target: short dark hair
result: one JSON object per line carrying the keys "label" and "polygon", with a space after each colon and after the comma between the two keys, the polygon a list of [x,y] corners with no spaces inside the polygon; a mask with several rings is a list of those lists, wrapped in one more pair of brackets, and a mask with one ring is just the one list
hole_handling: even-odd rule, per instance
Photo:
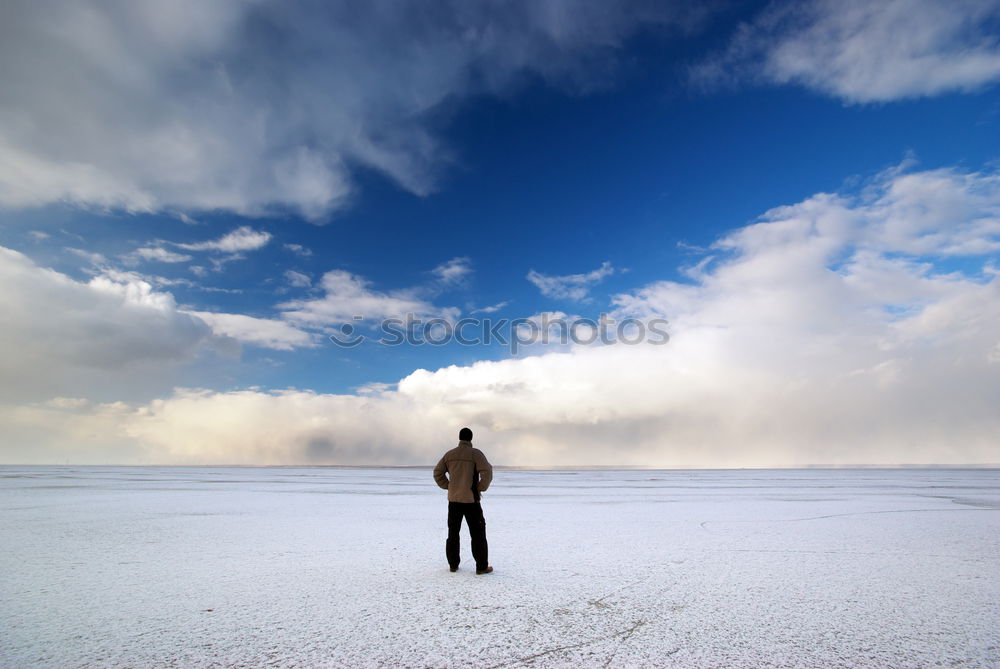
{"label": "short dark hair", "polygon": [[459,433],[459,440],[466,441],[471,441],[473,437],[473,431],[467,427],[463,427]]}

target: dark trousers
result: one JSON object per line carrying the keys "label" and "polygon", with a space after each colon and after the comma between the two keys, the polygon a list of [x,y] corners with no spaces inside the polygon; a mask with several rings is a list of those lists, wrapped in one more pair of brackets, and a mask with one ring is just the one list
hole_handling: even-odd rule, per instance
{"label": "dark trousers", "polygon": [[480,502],[470,503],[449,502],[448,515],[448,536],[446,544],[446,554],[449,565],[456,568],[460,563],[460,533],[463,517],[467,523],[471,537],[472,555],[476,562],[477,570],[485,569],[488,565],[488,545],[486,535],[486,524]]}

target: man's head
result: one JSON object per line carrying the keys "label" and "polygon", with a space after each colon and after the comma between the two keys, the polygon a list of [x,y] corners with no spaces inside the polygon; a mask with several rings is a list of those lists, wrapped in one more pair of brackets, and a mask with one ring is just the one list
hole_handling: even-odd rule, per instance
{"label": "man's head", "polygon": [[463,427],[459,433],[459,440],[464,441],[472,441],[473,437],[473,431],[467,427]]}

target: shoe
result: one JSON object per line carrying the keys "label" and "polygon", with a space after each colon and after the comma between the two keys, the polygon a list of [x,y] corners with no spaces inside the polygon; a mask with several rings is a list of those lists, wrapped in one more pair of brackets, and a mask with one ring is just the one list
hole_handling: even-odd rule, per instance
{"label": "shoe", "polygon": [[482,575],[492,573],[494,570],[492,566],[487,566],[486,568],[481,570],[479,569],[475,570],[477,575]]}
{"label": "shoe", "polygon": [[449,568],[451,572],[457,572],[458,570],[458,566],[450,566]]}

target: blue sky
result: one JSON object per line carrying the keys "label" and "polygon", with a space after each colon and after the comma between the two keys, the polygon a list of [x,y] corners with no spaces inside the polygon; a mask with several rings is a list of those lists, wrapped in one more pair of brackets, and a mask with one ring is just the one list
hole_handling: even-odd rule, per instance
{"label": "blue sky", "polygon": [[[5,421],[18,439],[2,455],[9,461],[302,462],[318,440],[335,444],[328,462],[408,463],[426,461],[456,423],[470,423],[512,464],[740,465],[890,462],[984,462],[996,417],[977,407],[999,398],[1000,333],[987,317],[997,310],[999,103],[998,3],[887,2],[710,3],[702,6],[610,2],[601,12],[569,3],[328,5],[65,5],[50,18],[15,2],[5,50],[18,56],[0,103],[0,244],[14,253],[5,289],[9,352],[4,375],[33,381],[7,384]],[[675,342],[659,348],[532,347],[515,357],[504,346],[334,346],[325,337],[356,312],[369,325],[410,308],[432,317],[530,318],[548,312],[593,318],[603,313],[668,319]],[[859,404],[840,418],[854,430],[832,435],[822,407],[844,399],[866,393],[887,409],[875,419]],[[180,447],[205,411],[233,417],[233,430]],[[823,250],[805,278],[797,264],[813,256],[776,231],[801,225]],[[249,446],[238,425],[245,410],[276,427],[270,441]],[[815,383],[801,408],[744,399],[766,388],[777,397]],[[958,382],[976,393],[977,401],[943,407],[942,386]],[[614,389],[635,378],[643,409],[631,417]],[[664,395],[653,369],[684,379],[672,400]],[[585,386],[588,408],[576,417],[564,402]],[[913,435],[957,425],[963,430],[915,444]],[[743,434],[747,442],[707,454],[700,448]],[[355,419],[362,406],[379,416],[376,426]],[[936,407],[931,427],[916,419],[929,404]],[[979,359],[966,371],[942,359]],[[632,453],[613,446],[616,437],[638,445]],[[68,447],[84,431],[90,447]],[[703,398],[693,411],[686,388]],[[772,319],[767,304],[788,306]],[[826,294],[832,276],[844,284]]]}

